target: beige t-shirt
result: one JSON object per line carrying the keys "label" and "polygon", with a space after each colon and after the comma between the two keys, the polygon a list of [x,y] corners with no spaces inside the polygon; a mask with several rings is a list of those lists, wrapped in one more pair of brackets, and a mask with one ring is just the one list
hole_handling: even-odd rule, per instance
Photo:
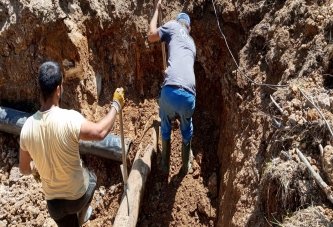
{"label": "beige t-shirt", "polygon": [[84,119],[82,115],[76,111],[63,109],[55,107],[50,110],[43,112],[37,111],[33,116],[29,117],[23,126],[20,137],[20,146],[22,150],[28,151],[36,166],[41,177],[42,185],[47,200],[58,199],[62,199],[75,200],[84,195],[88,187],[89,181],[89,174],[82,166],[79,153],[79,135],[82,123]]}

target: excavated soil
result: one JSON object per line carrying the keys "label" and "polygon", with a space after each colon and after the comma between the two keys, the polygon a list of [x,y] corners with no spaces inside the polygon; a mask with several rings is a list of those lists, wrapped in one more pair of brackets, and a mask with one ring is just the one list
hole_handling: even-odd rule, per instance
{"label": "excavated soil", "polygon": [[[327,193],[331,193],[333,180],[332,145],[333,100],[332,96],[333,78],[333,4],[328,0],[266,0],[262,1],[240,0],[231,1],[223,0],[163,1],[163,22],[174,19],[181,10],[190,14],[192,21],[192,35],[198,48],[195,66],[197,89],[196,109],[193,118],[194,125],[192,170],[185,176],[179,174],[181,163],[181,137],[178,118],[174,118],[172,125],[172,153],[170,171],[168,176],[161,172],[161,142],[159,137],[157,150],[154,154],[137,226],[224,226],[228,227],[259,226],[333,226],[333,207],[327,196],[312,177],[296,152],[296,147],[304,154],[312,167],[328,185]],[[65,76],[62,107],[76,110],[92,121],[99,121],[109,110],[114,90],[119,86],[125,89],[124,125],[125,135],[133,140],[128,157],[129,171],[140,143],[146,144],[144,133],[150,126],[159,124],[157,98],[163,80],[161,43],[149,44],[146,36],[153,11],[153,0],[123,1],[64,0],[56,1],[0,0],[0,105],[31,113],[39,108],[39,93],[36,78],[40,64],[47,60],[59,61]],[[0,131],[0,226],[56,226],[48,214],[41,185],[35,182],[32,176],[23,176],[18,172],[19,137]],[[92,204],[94,208],[92,216],[85,226],[112,226],[123,194],[123,187],[120,169],[120,163],[84,154],[82,159],[87,167],[98,176],[98,184]],[[118,120],[110,133],[120,135]]]}

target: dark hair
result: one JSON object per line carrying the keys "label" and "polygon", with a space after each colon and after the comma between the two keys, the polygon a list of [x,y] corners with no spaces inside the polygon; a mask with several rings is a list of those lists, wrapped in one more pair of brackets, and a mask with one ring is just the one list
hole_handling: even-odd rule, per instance
{"label": "dark hair", "polygon": [[58,86],[62,84],[62,73],[59,64],[55,62],[49,61],[44,63],[40,66],[38,77],[38,80],[42,95],[43,100],[45,101],[52,96]]}

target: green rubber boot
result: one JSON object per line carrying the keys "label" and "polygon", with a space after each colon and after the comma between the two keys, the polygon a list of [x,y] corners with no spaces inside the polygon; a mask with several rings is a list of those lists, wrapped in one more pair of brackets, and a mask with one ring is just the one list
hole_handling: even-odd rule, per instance
{"label": "green rubber boot", "polygon": [[194,156],[193,155],[191,148],[191,141],[185,146],[183,142],[182,145],[182,163],[183,163],[182,168],[182,172],[185,176],[191,168],[190,157]]}
{"label": "green rubber boot", "polygon": [[163,172],[168,174],[169,172],[170,153],[171,150],[170,139],[166,141],[162,139],[162,168]]}

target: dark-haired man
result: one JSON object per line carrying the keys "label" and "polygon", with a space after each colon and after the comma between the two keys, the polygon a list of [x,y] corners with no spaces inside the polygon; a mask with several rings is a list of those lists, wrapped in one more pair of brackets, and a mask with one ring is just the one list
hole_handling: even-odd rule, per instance
{"label": "dark-haired man", "polygon": [[95,174],[82,167],[79,151],[79,140],[101,140],[105,138],[111,129],[115,121],[117,112],[124,104],[124,96],[122,88],[117,89],[114,94],[112,107],[108,114],[101,120],[97,123],[90,122],[83,117],[79,112],[60,108],[59,103],[63,90],[62,85],[63,78],[61,69],[56,62],[46,62],[41,65],[39,71],[38,80],[41,92],[41,109],[28,119],[23,126],[20,137],[20,161],[19,166],[21,174],[30,175],[36,166],[39,172],[50,216],[54,219],[58,226],[81,226],[84,222],[88,220],[92,210],[90,203],[92,200],[97,180]]}
{"label": "dark-haired man", "polygon": [[196,56],[196,48],[193,40],[189,33],[191,30],[190,23],[191,25],[190,17],[185,13],[180,13],[176,20],[170,21],[157,29],[157,21],[159,10],[161,6],[161,0],[159,0],[156,5],[155,12],[150,24],[150,28],[148,38],[149,42],[164,41],[168,43],[168,62],[165,77],[159,99],[159,115],[161,119],[162,153],[162,168],[164,172],[169,173],[170,149],[171,121],[177,112],[180,117],[180,127],[183,139],[182,148],[182,171],[185,175],[191,167],[190,162],[190,155],[192,155],[191,146],[191,140],[193,133],[192,117],[195,107],[195,96],[196,92],[195,87],[194,61]]}

